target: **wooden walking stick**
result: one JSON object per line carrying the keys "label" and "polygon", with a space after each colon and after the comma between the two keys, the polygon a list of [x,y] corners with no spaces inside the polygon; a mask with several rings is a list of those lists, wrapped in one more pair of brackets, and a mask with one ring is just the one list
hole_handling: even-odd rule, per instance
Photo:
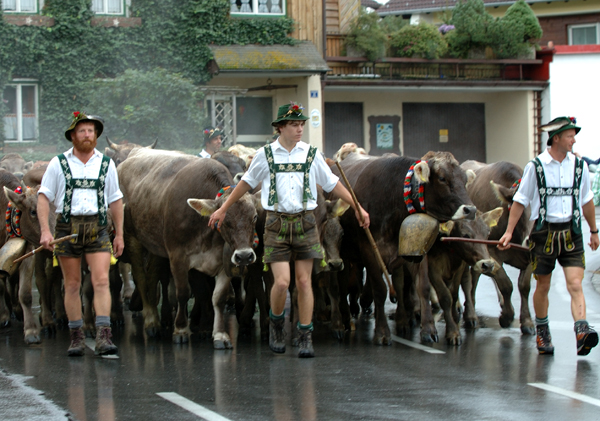
{"label": "wooden walking stick", "polygon": [[[44,247],[42,246],[39,247],[24,255],[13,261],[11,266],[23,260],[32,256],[36,253],[42,251]],[[78,234],[72,234],[67,236],[56,239],[50,242],[49,244],[52,245],[63,242],[69,240],[77,238]]]}
{"label": "wooden walking stick", "polygon": [[[465,242],[478,243],[492,245],[497,245],[502,244],[497,240],[492,240],[476,239],[457,237],[442,237],[440,241],[447,242]],[[527,247],[514,243],[509,243],[510,247],[515,249],[528,252],[530,249]]]}
{"label": "wooden walking stick", "polygon": [[[365,227],[364,229],[367,236],[372,247],[378,263],[383,273],[388,285],[389,290],[390,300],[393,304],[397,302],[397,298],[395,290],[391,281],[391,278],[384,263],[378,248],[372,235],[369,228]],[[352,187],[349,182],[339,162],[336,162],[337,167],[353,199],[356,209],[360,209],[360,205],[357,199]],[[360,222],[363,223],[364,219],[361,212],[359,211]]]}

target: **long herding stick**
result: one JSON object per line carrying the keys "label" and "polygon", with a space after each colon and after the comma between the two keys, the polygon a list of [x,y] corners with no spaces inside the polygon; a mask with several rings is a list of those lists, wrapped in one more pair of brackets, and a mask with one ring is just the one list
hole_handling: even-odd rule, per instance
{"label": "long herding stick", "polygon": [[[13,261],[11,266],[27,258],[32,256],[36,253],[42,251],[44,247],[42,246],[39,247],[24,255]],[[49,244],[52,245],[69,240],[77,238],[78,234],[72,234],[67,236],[56,239],[50,242]]]}

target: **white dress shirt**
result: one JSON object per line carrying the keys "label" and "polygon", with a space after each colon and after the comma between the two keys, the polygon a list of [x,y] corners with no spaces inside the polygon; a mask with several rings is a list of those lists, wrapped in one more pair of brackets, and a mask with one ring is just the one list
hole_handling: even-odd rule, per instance
{"label": "white dress shirt", "polygon": [[[268,205],[270,185],[270,176],[269,167],[265,154],[264,148],[272,147],[274,161],[276,164],[305,163],[309,150],[309,145],[301,141],[297,143],[290,153],[278,141],[259,149],[252,161],[249,169],[241,178],[253,188],[262,182],[261,203],[264,209],[273,211],[274,207]],[[286,173],[276,173],[276,188],[278,199],[278,212],[294,214],[303,211],[304,172],[292,172]],[[333,174],[320,153],[317,152],[310,169],[309,178],[310,189],[314,199],[307,198],[307,210],[314,210],[317,206],[317,184],[321,185],[324,191],[329,192],[336,186],[339,178]]]}
{"label": "white dress shirt", "polygon": [[[38,194],[44,194],[56,207],[56,213],[62,213],[66,185],[66,181],[57,156],[51,160],[45,173]],[[73,178],[80,179],[97,179],[99,174],[103,155],[95,148],[93,155],[85,164],[73,154],[73,147],[64,153],[70,168]],[[98,214],[98,202],[96,189],[81,189],[75,188],[73,193],[71,215],[76,216],[89,216]],[[114,162],[110,159],[104,191],[105,201],[107,206],[123,197],[119,187],[118,176]]]}
{"label": "white dress shirt", "polygon": [[209,154],[205,149],[201,149],[203,150],[198,154],[199,157],[204,158],[211,158],[211,154]]}
{"label": "white dress shirt", "polygon": [[[538,156],[542,164],[546,180],[546,187],[562,187],[569,188],[573,186],[575,160],[575,156],[569,152],[563,161],[559,162],[552,157],[547,149]],[[535,165],[530,161],[525,167],[522,180],[513,200],[525,206],[531,205],[531,215],[530,220],[538,219],[541,203],[537,183]],[[573,201],[572,196],[547,196],[547,207],[546,220],[550,223],[561,223],[570,221],[573,213]],[[579,195],[579,202],[581,207],[593,199],[590,183],[589,171],[586,163],[583,170]]]}

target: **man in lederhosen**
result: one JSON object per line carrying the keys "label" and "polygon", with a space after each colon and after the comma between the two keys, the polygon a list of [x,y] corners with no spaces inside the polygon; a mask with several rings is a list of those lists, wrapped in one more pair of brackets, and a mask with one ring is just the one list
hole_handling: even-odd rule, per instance
{"label": "man in lederhosen", "polygon": [[[115,234],[112,250],[115,257],[119,257],[124,250],[123,231],[123,203],[115,165],[113,161],[96,150],[97,140],[103,130],[103,121],[98,117],[75,111],[73,121],[65,133],[65,137],[74,144],[72,148],[51,160],[43,177],[38,196],[38,216],[40,221],[41,235],[40,243],[49,250],[53,250],[58,259],[64,278],[64,301],[70,330],[71,342],[68,352],[68,356],[83,356],[85,349],[80,291],[81,283],[81,259],[84,254],[90,271],[94,294],[93,302],[96,318],[96,355],[117,354],[117,348],[111,341],[110,315],[111,299],[109,288],[109,273],[111,254],[111,245],[108,228],[107,208],[110,208]],[[54,239],[47,222],[50,210],[50,201],[57,207],[56,238],[78,233],[78,238],[54,245],[48,244]]]}
{"label": "man in lederhosen", "polygon": [[279,107],[276,119],[271,123],[280,135],[276,141],[258,150],[248,170],[222,207],[210,216],[209,227],[222,226],[228,208],[244,194],[262,183],[261,204],[267,212],[264,237],[264,264],[270,264],[274,277],[274,285],[271,291],[270,301],[271,309],[270,315],[269,344],[271,350],[276,353],[285,353],[284,308],[290,280],[290,262],[294,256],[296,284],[298,291],[299,321],[297,328],[299,332],[299,357],[314,357],[312,339],[312,317],[314,302],[311,281],[313,259],[323,259],[318,230],[313,212],[316,207],[317,183],[327,192],[331,192],[354,207],[358,219],[360,211],[364,219],[363,227],[368,227],[370,222],[368,213],[361,208],[356,209],[351,195],[333,174],[316,148],[301,141],[305,122],[309,118],[302,114],[303,106],[293,103]]}
{"label": "man in lederhosen", "polygon": [[549,327],[548,310],[549,303],[548,298],[552,271],[557,260],[563,268],[568,291],[571,297],[571,311],[574,320],[578,355],[587,355],[598,342],[598,334],[591,328],[586,320],[586,305],[582,287],[585,263],[581,224],[582,213],[588,223],[591,231],[590,248],[595,251],[599,245],[598,229],[596,225],[595,210],[587,165],[572,153],[576,135],[580,130],[573,117],[558,117],[541,128],[549,133],[548,143],[549,148],[525,166],[522,179],[513,200],[506,232],[500,240],[500,249],[506,249],[512,237],[512,233],[525,207],[531,206],[531,219],[536,221],[529,240],[534,274],[537,284],[533,297],[533,301],[536,317],[537,347],[540,354],[554,354]]}

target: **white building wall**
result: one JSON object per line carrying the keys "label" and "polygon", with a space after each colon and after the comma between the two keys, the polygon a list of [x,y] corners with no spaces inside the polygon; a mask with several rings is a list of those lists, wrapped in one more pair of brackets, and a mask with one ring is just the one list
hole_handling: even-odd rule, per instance
{"label": "white building wall", "polygon": [[[576,138],[576,143],[573,150],[583,156],[587,156],[593,159],[600,157],[600,144],[599,133],[595,128],[594,124],[600,121],[600,114],[597,100],[600,96],[600,84],[598,80],[600,73],[600,54],[555,54],[550,67],[550,106],[543,109],[543,123],[560,116],[571,116],[576,117],[577,123],[582,129]],[[542,141],[544,145],[547,140],[547,136],[543,134]]]}

